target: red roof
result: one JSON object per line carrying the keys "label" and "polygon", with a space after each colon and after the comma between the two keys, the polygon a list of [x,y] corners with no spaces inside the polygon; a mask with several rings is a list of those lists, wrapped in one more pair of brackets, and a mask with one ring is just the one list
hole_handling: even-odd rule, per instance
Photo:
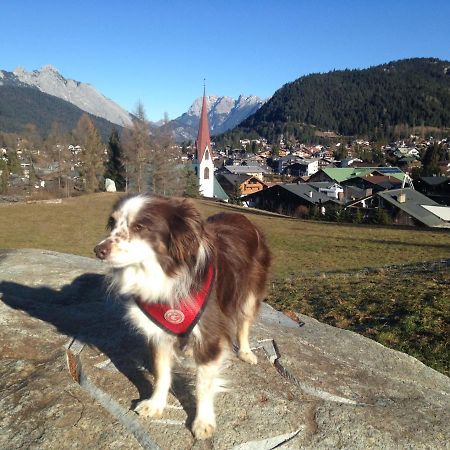
{"label": "red roof", "polygon": [[210,151],[210,157],[211,155],[211,145],[209,129],[208,117],[208,113],[205,93],[203,96],[203,101],[199,127],[197,139],[196,143],[197,153],[197,160],[200,162],[203,158],[206,147],[208,147]]}
{"label": "red roof", "polygon": [[383,185],[385,183],[389,183],[393,185],[400,185],[403,183],[398,178],[390,176],[380,175],[367,175],[363,177],[361,177],[361,178],[373,184],[379,185]]}

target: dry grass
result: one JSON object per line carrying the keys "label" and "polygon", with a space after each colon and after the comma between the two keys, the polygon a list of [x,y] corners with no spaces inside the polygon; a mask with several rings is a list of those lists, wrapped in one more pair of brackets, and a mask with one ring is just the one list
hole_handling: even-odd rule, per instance
{"label": "dry grass", "polygon": [[450,347],[449,343],[450,323],[450,269],[442,266],[420,267],[397,267],[365,273],[329,274],[318,279],[312,276],[293,277],[274,281],[268,300],[271,305],[282,311],[298,311],[334,326],[358,332],[387,346],[407,353],[419,359],[426,364],[448,375],[450,374]]}
{"label": "dry grass", "polygon": [[[333,224],[292,219],[241,208],[205,201],[195,201],[204,217],[222,211],[241,211],[262,228],[267,236],[275,257],[274,272],[276,276],[316,272],[341,271],[364,267],[378,267],[388,264],[418,262],[448,257],[450,250],[450,233],[436,231]],[[41,248],[93,257],[92,249],[105,234],[105,224],[112,206],[120,194],[101,193],[74,198],[64,199],[61,204],[47,204],[43,203],[0,205],[0,248]]]}

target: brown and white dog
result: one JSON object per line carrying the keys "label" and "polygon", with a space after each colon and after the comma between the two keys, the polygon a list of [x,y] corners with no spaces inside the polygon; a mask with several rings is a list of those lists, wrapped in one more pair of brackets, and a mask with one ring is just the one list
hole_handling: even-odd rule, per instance
{"label": "brown and white dog", "polygon": [[[196,392],[197,408],[192,430],[197,439],[208,439],[214,432],[216,425],[213,401],[221,366],[227,352],[236,339],[239,348],[238,355],[241,360],[256,365],[257,359],[248,345],[249,328],[265,295],[270,259],[270,254],[262,233],[242,214],[222,213],[203,220],[191,201],[184,199],[170,199],[146,194],[122,198],[114,207],[108,223],[111,234],[94,248],[97,257],[109,263],[112,268],[112,284],[117,291],[128,299],[129,317],[138,329],[147,336],[153,347],[155,386],[151,398],[140,401],[135,410],[142,417],[160,417],[165,407],[171,383],[171,368],[175,348],[180,338],[189,338],[197,368]],[[151,308],[161,308],[159,317],[152,317]],[[184,319],[188,320],[186,327],[179,329]]]}

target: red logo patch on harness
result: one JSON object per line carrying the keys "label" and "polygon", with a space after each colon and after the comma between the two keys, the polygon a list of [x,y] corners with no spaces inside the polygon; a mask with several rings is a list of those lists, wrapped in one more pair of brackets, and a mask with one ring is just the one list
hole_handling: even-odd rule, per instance
{"label": "red logo patch on harness", "polygon": [[199,291],[191,293],[187,299],[181,299],[175,307],[170,305],[158,303],[148,303],[135,298],[136,304],[147,317],[162,329],[174,335],[181,336],[185,336],[189,334],[195,326],[200,318],[203,312],[210,294],[212,283],[214,276],[214,269],[212,263],[208,268],[204,281]]}

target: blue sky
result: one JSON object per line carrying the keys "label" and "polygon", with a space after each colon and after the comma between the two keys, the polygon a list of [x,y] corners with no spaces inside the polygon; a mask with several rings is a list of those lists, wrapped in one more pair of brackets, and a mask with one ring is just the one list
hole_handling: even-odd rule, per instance
{"label": "blue sky", "polygon": [[202,94],[203,77],[207,80],[207,94],[236,97],[240,94],[268,97],[284,84],[306,74],[346,68],[360,68],[408,57],[436,57],[450,61],[450,1],[386,0],[273,1],[257,0],[198,1],[92,0],[63,1],[33,0],[0,0],[0,69],[12,71],[17,65],[32,71],[50,63],[66,77],[89,83],[131,112],[138,100],[142,101],[151,120],[159,120],[166,111],[172,119],[185,112],[194,99]]}

